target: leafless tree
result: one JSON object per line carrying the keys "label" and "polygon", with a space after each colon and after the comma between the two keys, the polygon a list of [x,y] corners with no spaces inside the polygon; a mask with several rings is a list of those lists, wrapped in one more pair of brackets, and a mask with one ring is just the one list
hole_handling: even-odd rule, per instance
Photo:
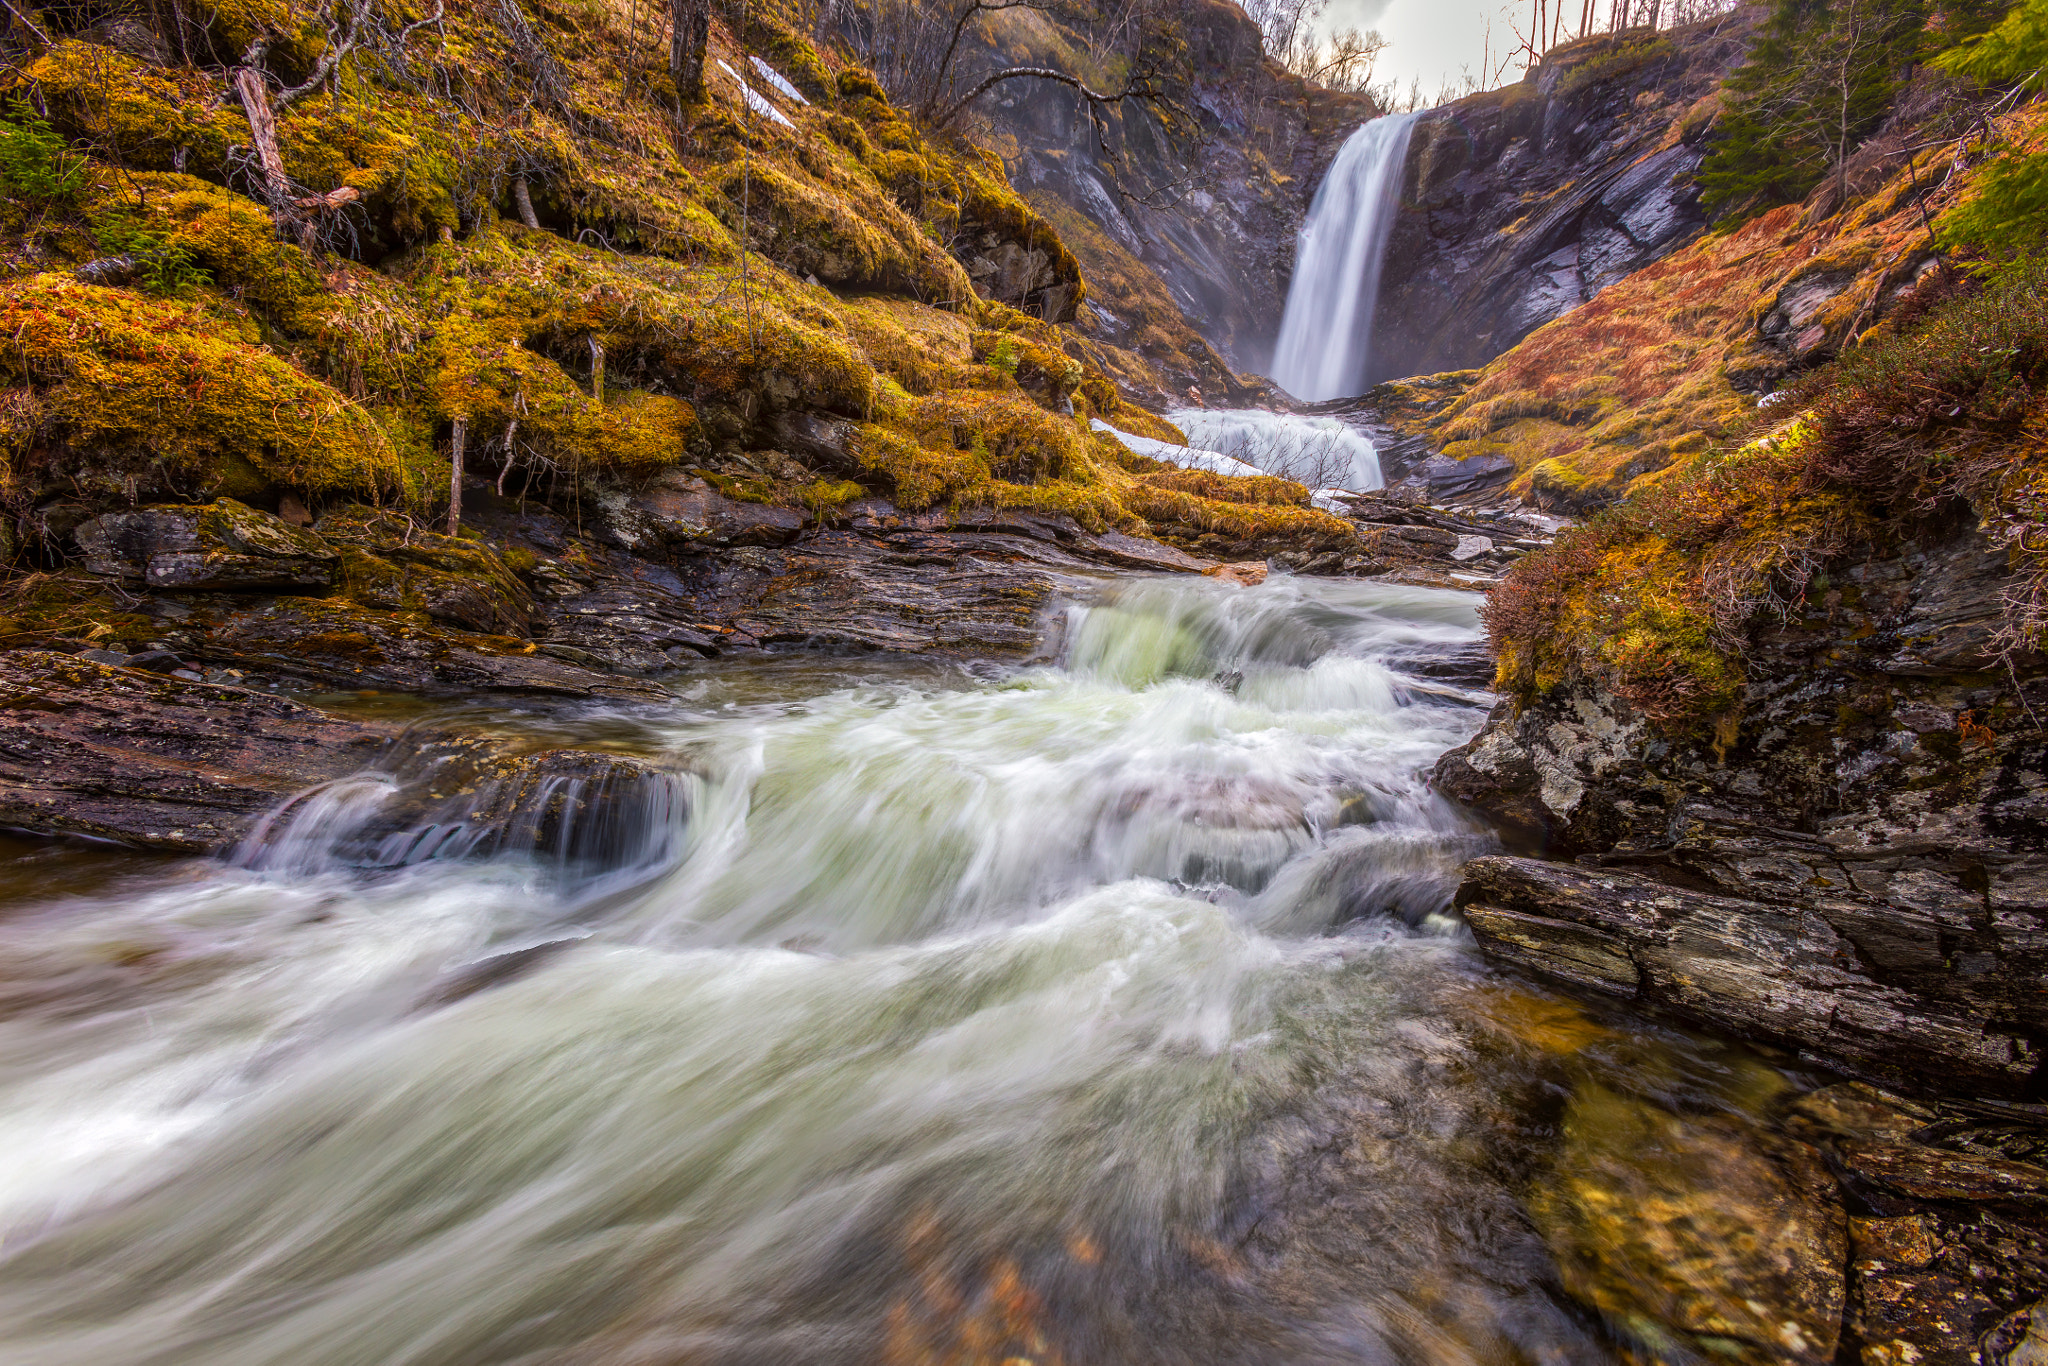
{"label": "leafless tree", "polygon": [[300,99],[335,79],[343,63],[366,46],[400,59],[415,32],[439,24],[446,13],[441,0],[427,17],[393,31],[382,19],[373,0],[329,0],[320,12],[326,39],[312,72],[303,82],[271,92],[274,79],[265,66],[275,35],[262,31],[250,44],[229,77],[231,89],[246,113],[264,200],[269,203],[280,227],[287,227],[309,247],[314,240],[314,216],[339,209],[361,197],[351,186],[321,195],[306,195],[293,186],[286,172],[277,135],[276,117]]}
{"label": "leafless tree", "polygon": [[1379,57],[1386,50],[1387,40],[1375,30],[1351,28],[1336,32],[1298,66],[1290,68],[1306,79],[1334,90],[1358,93],[1369,92],[1373,87],[1373,78]]}
{"label": "leafless tree", "polygon": [[[1076,92],[1086,106],[1104,152],[1110,147],[1109,115],[1120,108],[1138,106],[1170,125],[1194,124],[1178,95],[1191,84],[1186,53],[1169,0],[871,0],[842,12],[842,31],[895,99],[915,109],[932,128],[955,128],[979,98],[1002,85],[1019,80],[1055,83]],[[1096,67],[1116,73],[1115,82],[1100,87],[1081,73],[1040,64],[985,64],[988,54],[1002,50],[979,31],[989,17],[1013,9],[1043,13],[1087,43]]]}
{"label": "leafless tree", "polygon": [[708,47],[710,12],[709,0],[672,0],[669,68],[679,104],[688,104],[699,98],[703,88],[703,68]]}

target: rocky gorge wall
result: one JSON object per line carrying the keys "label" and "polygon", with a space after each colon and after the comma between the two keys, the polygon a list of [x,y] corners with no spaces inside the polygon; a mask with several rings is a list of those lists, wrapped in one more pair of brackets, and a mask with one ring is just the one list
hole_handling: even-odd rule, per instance
{"label": "rocky gorge wall", "polygon": [[1613,694],[1581,683],[1529,703],[1502,702],[1479,737],[1438,763],[1441,789],[1525,833],[1555,861],[1499,856],[1470,866],[1458,902],[1489,955],[1575,987],[1672,1012],[1894,1085],[2039,1103],[2048,1093],[2048,728],[2048,673],[2039,657],[1998,652],[2014,581],[2004,557],[1965,521],[1924,543],[1870,548],[1828,563],[1821,590],[1753,642],[1745,706],[1706,736],[1670,737]]}
{"label": "rocky gorge wall", "polygon": [[[1017,187],[1064,226],[1060,205],[1087,225],[1068,232],[1098,287],[1082,326],[1105,342],[1135,350],[1172,372],[1175,384],[1197,383],[1210,392],[1231,393],[1230,370],[1262,372],[1270,360],[1300,227],[1323,174],[1346,135],[1377,111],[1368,99],[1306,83],[1264,56],[1259,29],[1237,5],[1221,0],[1192,0],[1178,15],[1178,33],[1187,46],[1194,83],[1176,96],[1192,114],[1198,130],[1169,134],[1156,116],[1133,105],[1107,112],[1107,137],[1098,134],[1082,97],[1050,82],[1014,82],[982,101],[991,141],[1002,153]],[[1069,65],[1053,26],[1030,10],[999,17],[986,57]],[[1180,340],[1170,309],[1216,352],[1212,359]]]}
{"label": "rocky gorge wall", "polygon": [[1604,288],[1684,244],[1705,226],[1695,183],[1718,81],[1742,61],[1752,20],[1740,11],[1710,23],[1664,32],[1636,30],[1590,38],[1554,49],[1518,83],[1460,100],[1422,114],[1411,137],[1401,218],[1389,241],[1374,331],[1378,379],[1472,368],[1490,361],[1539,327],[1589,300]]}

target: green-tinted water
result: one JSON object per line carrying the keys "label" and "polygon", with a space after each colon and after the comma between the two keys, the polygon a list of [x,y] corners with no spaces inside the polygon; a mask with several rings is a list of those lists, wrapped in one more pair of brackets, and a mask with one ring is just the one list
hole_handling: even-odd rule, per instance
{"label": "green-tinted water", "polygon": [[1490,841],[1426,789],[1433,757],[1477,728],[1477,700],[1420,680],[1416,665],[1477,636],[1470,597],[1285,579],[1251,591],[1206,582],[1136,583],[1073,616],[1062,665],[1009,671],[819,659],[705,668],[678,680],[672,709],[535,713],[478,705],[463,721],[521,744],[579,742],[656,758],[679,775],[669,799],[616,817],[637,829],[623,867],[564,869],[471,857],[403,863],[367,834],[394,780],[370,774],[299,801],[236,861],[122,865],[75,891],[81,856],[17,851],[0,944],[0,1363],[381,1366],[395,1363],[1602,1361],[1611,1329],[1569,1298],[1528,1213],[1574,1094],[1736,1115],[1780,1082],[1751,1061],[1657,1032],[1614,1026],[1489,976],[1445,911],[1456,865]]}

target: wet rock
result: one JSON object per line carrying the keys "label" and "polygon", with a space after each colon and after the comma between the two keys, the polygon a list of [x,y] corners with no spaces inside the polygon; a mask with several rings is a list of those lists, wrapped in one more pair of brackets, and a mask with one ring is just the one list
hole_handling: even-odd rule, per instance
{"label": "wet rock", "polygon": [[107,513],[78,526],[74,534],[91,572],[164,591],[264,591],[326,588],[332,584],[339,555],[319,536],[227,497],[206,506],[168,506]]}
{"label": "wet rock", "polygon": [[1955,1103],[1915,1101],[1858,1082],[1829,1086],[1799,1098],[1790,1108],[1786,1129],[1823,1150],[1851,1203],[1847,1330],[1861,1361],[1877,1366],[1911,1362],[1932,1366],[1972,1366],[2015,1357],[2035,1330],[2032,1310],[2048,1287],[2048,1208],[2013,1193],[2038,1185],[2042,1169],[2015,1172],[2010,1161],[1969,1151],[2016,1128],[2041,1137],[2045,1116]]}
{"label": "wet rock", "polygon": [[46,652],[16,651],[0,655],[0,824],[36,832],[82,835],[167,851],[201,854],[227,845],[258,816],[295,790],[364,767],[392,736],[387,727],[335,717],[277,697],[236,688],[175,679]]}
{"label": "wet rock", "polygon": [[1261,562],[1244,562],[1219,565],[1205,572],[1206,576],[1216,578],[1245,587],[1253,587],[1263,583],[1267,576],[1267,565]]}
{"label": "wet rock", "polygon": [[629,572],[545,608],[539,646],[540,652],[589,667],[644,673],[674,667],[677,663],[721,654],[733,632],[731,627],[707,621],[676,579],[642,571]]}
{"label": "wet rock", "polygon": [[1662,1359],[1701,1356],[1743,1363],[1831,1363],[1836,1360],[1848,1250],[1846,1220],[1818,1152],[1806,1144],[1782,1142],[1732,1117],[1681,1115],[1589,1085],[1571,1101],[1555,1166],[1530,1199],[1531,1214],[1552,1248],[1566,1289]]}
{"label": "wet rock", "polygon": [[546,695],[666,698],[669,694],[655,686],[582,667],[541,654],[536,643],[511,637],[479,635],[436,627],[424,617],[363,608],[345,602],[282,597],[250,609],[230,612],[213,621],[203,636],[195,636],[194,650],[209,664],[236,667],[253,674],[335,689],[374,689],[436,694],[455,692],[507,692]]}
{"label": "wet rock", "polygon": [[1439,760],[1436,785],[1580,866],[1491,860],[1475,865],[1460,899],[1480,909],[1473,925],[1490,951],[1556,979],[1620,993],[1750,1037],[1773,1039],[1877,1079],[2005,1097],[2038,1093],[2048,1032],[2048,761],[2048,667],[2034,655],[1999,666],[1992,648],[2011,578],[1971,528],[1894,553],[1846,557],[1827,568],[1804,611],[1752,638],[1745,712],[1716,733],[1661,734],[1614,696],[1576,684],[1522,706],[1504,702],[1473,741]]}
{"label": "wet rock", "polygon": [[2048,1366],[2048,1299],[2006,1316],[1982,1341],[1982,1358],[1985,1366]]}
{"label": "wet rock", "polygon": [[1432,455],[1417,468],[1416,473],[1423,481],[1431,500],[1441,502],[1463,498],[1505,485],[1513,479],[1515,472],[1513,461],[1503,456],[1481,455],[1456,460],[1441,455]]}
{"label": "wet rock", "polygon": [[407,518],[365,507],[347,507],[321,517],[316,529],[328,542],[342,548],[341,580],[350,597],[363,605],[395,612],[417,612],[466,630],[490,634],[524,635],[532,614],[531,594],[494,548],[480,541],[428,531]]}
{"label": "wet rock", "polygon": [[[2015,972],[2002,983],[1975,981],[1948,997],[1903,989],[1859,952],[1871,915],[1856,916],[1852,905],[1824,909],[1704,893],[1612,868],[1594,869],[1494,855],[1467,864],[1456,902],[1487,955],[1554,981],[1684,1016],[1751,1039],[1787,1045],[1879,1077],[1922,1079],[2007,1093],[2026,1089],[2038,1065],[2032,1030],[2017,1026],[2015,995],[2032,991],[2030,978]],[[2003,986],[2003,1009],[1986,1009],[1971,996],[1998,997]]]}
{"label": "wet rock", "polygon": [[[389,778],[389,793],[354,824],[342,827],[326,817],[313,822],[323,857],[351,866],[386,868],[442,859],[516,855],[534,857],[565,872],[594,873],[666,862],[687,813],[687,799],[679,775],[632,756],[572,749],[519,752],[497,736],[412,734],[390,749],[378,769]],[[259,847],[269,844],[290,857],[294,823],[318,798],[309,792],[298,805],[279,808],[254,831],[243,856],[263,862]]]}
{"label": "wet rock", "polygon": [[643,556],[662,557],[679,553],[737,546],[785,545],[798,538],[809,520],[803,512],[772,505],[742,502],[727,498],[698,476],[670,471],[640,490],[611,492],[600,499],[601,533],[611,545]]}

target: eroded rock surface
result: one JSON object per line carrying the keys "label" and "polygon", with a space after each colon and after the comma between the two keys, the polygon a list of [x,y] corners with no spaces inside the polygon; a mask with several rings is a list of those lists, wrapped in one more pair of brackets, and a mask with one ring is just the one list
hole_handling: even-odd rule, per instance
{"label": "eroded rock surface", "polygon": [[1458,900],[1489,954],[1552,978],[1800,1049],[1830,1063],[1896,1083],[1980,1094],[2040,1098],[2048,1027],[2048,751],[2048,684],[2040,658],[1996,655],[2009,574],[1973,529],[1960,528],[1942,541],[1834,565],[1788,621],[1756,637],[1743,715],[1714,735],[1664,736],[1615,698],[1580,685],[1520,709],[1503,702],[1475,740],[1439,761],[1438,786],[1578,862],[1494,858],[1472,864]]}
{"label": "eroded rock surface", "polygon": [[1421,117],[1411,137],[1403,215],[1389,241],[1374,329],[1376,378],[1456,370],[1482,364],[1607,286],[1690,240],[1705,224],[1694,182],[1711,119],[1693,110],[1746,51],[1747,22],[1739,15],[1666,33],[1605,35],[1557,48],[1521,83],[1453,102]]}
{"label": "eroded rock surface", "polygon": [[0,653],[0,824],[42,832],[80,835],[169,851],[203,853],[231,843],[251,822],[295,790],[358,770],[375,758],[395,733],[391,727],[340,718],[282,698],[39,651]]}
{"label": "eroded rock surface", "polygon": [[273,515],[223,497],[210,505],[153,507],[106,513],[79,526],[74,534],[88,566],[97,573],[154,589],[184,591],[234,591],[326,588],[333,583],[338,553],[320,538]]}

